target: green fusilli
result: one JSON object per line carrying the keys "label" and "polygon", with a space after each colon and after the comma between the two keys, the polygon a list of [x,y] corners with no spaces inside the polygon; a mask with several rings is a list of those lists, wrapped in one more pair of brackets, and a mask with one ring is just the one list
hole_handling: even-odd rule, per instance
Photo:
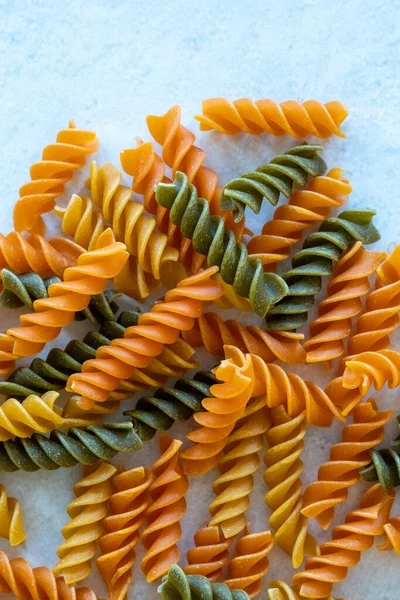
{"label": "green fusilli", "polygon": [[231,590],[228,586],[223,583],[211,583],[205,576],[199,575],[186,575],[179,566],[175,564],[169,570],[168,574],[162,579],[162,583],[158,588],[158,592],[163,600],[249,600],[249,596],[245,591],[237,589]]}

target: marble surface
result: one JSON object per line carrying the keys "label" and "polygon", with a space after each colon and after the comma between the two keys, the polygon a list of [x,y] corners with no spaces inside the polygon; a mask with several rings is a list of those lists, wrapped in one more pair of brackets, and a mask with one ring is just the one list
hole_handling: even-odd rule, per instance
{"label": "marble surface", "polygon": [[[350,115],[345,124],[346,140],[329,139],[324,155],[329,166],[343,166],[354,187],[348,207],[375,207],[382,238],[376,247],[387,251],[399,241],[399,97],[399,0],[337,0],[333,2],[283,0],[279,2],[256,0],[250,3],[206,0],[200,3],[180,2],[97,0],[54,2],[47,0],[0,0],[0,136],[3,154],[0,163],[1,233],[12,229],[12,210],[20,185],[28,179],[29,166],[39,159],[41,150],[73,116],[80,127],[95,128],[102,142],[97,161],[111,160],[119,164],[119,150],[131,146],[135,134],[149,140],[144,117],[148,114],[162,114],[174,103],[182,104],[182,123],[198,131],[194,118],[203,98],[221,95],[233,99],[247,95],[251,98],[341,100],[348,106]],[[60,531],[67,518],[64,508],[72,498],[72,485],[81,476],[78,468],[50,473],[1,475],[0,480],[22,502],[28,536],[25,546],[10,549],[6,541],[0,541],[0,548],[13,556],[26,556],[35,566],[56,564],[55,549],[62,540]],[[293,139],[239,136],[232,139],[207,133],[198,135],[198,144],[206,149],[206,165],[217,170],[222,184],[234,175],[267,161],[277,152],[294,145]],[[399,597],[400,573],[398,558],[394,553],[383,554],[372,548],[343,584],[336,587],[335,597],[343,595],[349,600],[395,600]],[[207,520],[207,502],[211,497],[212,473],[203,479],[192,481],[188,499],[188,512],[183,521],[182,555],[191,544],[194,531]],[[304,483],[314,480],[320,462],[327,459],[330,445],[340,438],[339,424],[326,431],[309,428],[306,440]],[[266,527],[268,512],[263,505],[264,487],[259,471],[248,516],[255,531]],[[260,598],[266,598],[267,580],[281,578],[289,582],[292,572],[289,560],[278,548],[271,553],[271,567]],[[156,600],[156,586],[146,586],[138,564],[128,598]],[[115,459],[127,466],[150,465],[157,454],[156,440],[138,454]],[[366,485],[360,484],[352,489],[347,504],[337,511],[335,523],[341,522],[346,511],[354,508]],[[296,371],[322,384],[327,378],[322,367],[302,367]],[[379,406],[398,408],[398,393],[385,391],[379,395]],[[248,215],[248,224],[257,232],[273,211],[265,205],[260,219]],[[66,203],[71,192],[80,190],[87,170],[69,184],[61,202]],[[0,313],[1,331],[18,322],[18,313]],[[88,581],[101,597],[106,592],[95,569]],[[82,325],[73,325],[56,344],[61,344],[73,336],[82,336]],[[200,353],[203,367],[213,366],[215,360]],[[312,524],[320,542],[330,538],[330,531],[322,533]],[[387,441],[396,433],[394,421],[387,428]],[[173,434],[183,439],[186,427],[175,427]],[[54,216],[49,217],[50,231],[55,231],[58,225]],[[258,322],[255,318],[244,314],[243,322]],[[396,501],[392,514],[399,514],[400,502]],[[392,340],[399,347],[399,335]]]}

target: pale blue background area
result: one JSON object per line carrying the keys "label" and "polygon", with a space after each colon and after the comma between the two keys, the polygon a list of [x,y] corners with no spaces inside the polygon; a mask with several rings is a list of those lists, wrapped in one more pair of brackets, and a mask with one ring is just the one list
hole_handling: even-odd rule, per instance
{"label": "pale blue background area", "polygon": [[[325,154],[329,166],[343,166],[355,189],[348,206],[377,208],[377,222],[383,235],[378,247],[385,250],[400,240],[399,175],[399,35],[399,0],[337,0],[333,2],[298,0],[234,2],[122,1],[75,1],[69,2],[0,0],[0,197],[2,205],[0,228],[4,234],[12,228],[12,209],[20,185],[27,180],[29,166],[39,159],[42,148],[54,140],[57,131],[67,125],[69,116],[75,117],[78,126],[95,128],[102,142],[98,160],[119,160],[119,150],[130,145],[136,133],[149,140],[144,118],[147,113],[161,114],[176,102],[182,103],[183,123],[198,131],[193,115],[200,110],[202,98],[214,96],[290,99],[342,100],[351,113],[344,126],[348,140],[329,140]],[[72,496],[71,485],[79,476],[78,468],[65,472],[0,477],[23,504],[28,534],[26,546],[9,551],[12,556],[23,554],[37,564],[54,565],[56,547],[61,541],[60,530],[66,519],[65,506]],[[292,139],[273,140],[240,136],[233,139],[211,134],[199,135],[199,144],[207,150],[206,164],[219,172],[222,184],[233,175],[267,161],[277,152],[293,145]],[[335,596],[345,595],[350,600],[396,600],[399,596],[400,578],[399,559],[393,553],[382,555],[372,549],[363,556],[360,566],[352,570],[347,581],[336,589]],[[194,530],[206,520],[212,476],[193,482],[188,500],[190,511],[183,523],[185,534],[180,549],[189,547]],[[304,481],[313,480],[319,463],[328,458],[329,446],[340,438],[338,425],[327,431],[309,430]],[[249,516],[255,530],[265,527],[264,490],[260,471]],[[277,549],[273,550],[269,578],[291,578],[290,561]],[[146,587],[138,567],[129,598],[156,598],[155,587]],[[156,455],[156,442],[142,454],[122,461],[128,466],[150,463]],[[360,484],[336,518],[339,523],[346,509],[354,508],[365,486]],[[298,370],[314,380],[326,381],[322,367]],[[247,218],[256,232],[272,212],[266,205],[260,218]],[[382,405],[398,408],[398,394],[385,393],[380,401]],[[105,591],[95,574],[88,580],[101,595]],[[2,331],[17,318],[1,314]],[[83,174],[66,191],[79,190]],[[331,536],[314,528],[321,541]],[[394,422],[388,429],[388,440],[395,433]],[[82,325],[68,332],[81,336]],[[174,429],[175,434],[183,436],[184,427]],[[9,550],[6,542],[1,541],[0,548]],[[399,501],[393,511],[399,515]],[[216,361],[207,359],[206,367]]]}

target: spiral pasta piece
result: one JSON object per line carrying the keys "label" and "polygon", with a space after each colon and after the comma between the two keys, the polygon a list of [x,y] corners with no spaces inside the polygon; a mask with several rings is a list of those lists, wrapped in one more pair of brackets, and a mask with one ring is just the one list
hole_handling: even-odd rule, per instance
{"label": "spiral pasta piece", "polygon": [[0,594],[7,594],[11,593],[20,600],[97,600],[97,596],[93,590],[87,587],[77,588],[67,585],[63,577],[55,577],[50,569],[46,567],[39,567],[33,568],[29,562],[23,558],[19,558],[9,559],[4,552],[0,552]]}
{"label": "spiral pasta piece", "polygon": [[54,238],[49,241],[38,235],[33,235],[29,237],[25,237],[16,232],[12,232],[4,236],[0,233],[0,269],[7,268],[18,274],[29,272],[33,272],[45,277],[55,274],[62,278],[65,269],[75,265],[79,256],[84,252],[83,248],[77,244],[64,238]]}
{"label": "spiral pasta piece", "polygon": [[206,577],[211,582],[218,581],[222,575],[222,569],[229,561],[229,547],[233,538],[226,539],[218,526],[212,526],[208,525],[196,531],[194,538],[195,546],[187,551],[187,559],[188,565],[182,568],[186,575],[200,575]]}
{"label": "spiral pasta piece", "polygon": [[249,354],[245,355],[234,347],[229,346],[225,349],[226,357],[215,370],[215,375],[220,382],[210,388],[211,396],[202,400],[202,405],[205,411],[196,413],[193,418],[201,427],[187,434],[186,438],[195,444],[180,454],[184,460],[185,473],[191,475],[200,475],[208,472],[217,464],[223,450],[228,442],[229,437],[237,422],[243,415],[249,401],[253,394],[254,388],[258,391],[252,358]]}
{"label": "spiral pasta piece", "polygon": [[0,537],[9,540],[11,547],[20,544],[25,540],[26,536],[23,523],[22,514],[22,509],[20,503],[16,498],[8,496],[6,488],[0,484]]}
{"label": "spiral pasta piece", "polygon": [[218,356],[224,356],[224,346],[229,345],[234,346],[243,352],[258,355],[268,364],[278,359],[288,364],[301,364],[305,362],[305,352],[301,343],[304,335],[292,332],[267,332],[253,325],[243,326],[241,322],[236,320],[223,320],[218,313],[208,312],[196,319],[193,329],[183,332],[182,337],[194,347],[204,346],[209,353]]}
{"label": "spiral pasta piece", "polygon": [[380,484],[387,492],[400,485],[400,456],[392,449],[383,449],[378,451],[374,450],[371,450],[370,455],[371,463],[370,461],[360,469],[361,478],[366,481],[379,481]]}
{"label": "spiral pasta piece", "polygon": [[229,435],[227,443],[218,462],[218,467],[220,474],[213,483],[213,490],[216,496],[209,505],[209,511],[211,515],[210,526],[219,525],[225,538],[232,538],[246,528],[246,517],[245,513],[250,503],[250,494],[254,486],[253,476],[259,466],[260,462],[258,454],[264,444],[264,435],[268,430],[271,424],[266,395],[263,395],[250,401],[242,417],[238,422],[233,432]]}
{"label": "spiral pasta piece", "polygon": [[225,227],[233,232],[239,241],[244,231],[244,220],[239,222],[233,219],[231,214],[224,214],[220,207],[220,199],[222,188],[218,184],[218,175],[213,171],[203,165],[205,154],[203,150],[194,145],[195,135],[182,125],[180,121],[181,116],[180,105],[174,106],[162,116],[149,115],[146,120],[149,130],[155,141],[162,146],[162,156],[164,161],[172,170],[173,178],[178,171],[185,173],[190,181],[198,190],[200,197],[204,198],[209,205],[211,214],[223,216],[225,223]]}
{"label": "spiral pasta piece", "polygon": [[379,550],[387,551],[388,550],[395,550],[396,554],[400,556],[400,517],[394,517],[389,519],[387,523],[384,525],[384,529],[385,541],[381,544],[377,546]]}
{"label": "spiral pasta piece", "polygon": [[370,461],[369,451],[382,441],[384,437],[384,426],[390,419],[393,411],[379,412],[374,400],[370,399],[356,407],[353,412],[353,424],[346,425],[342,431],[342,441],[334,445],[330,451],[330,460],[319,467],[318,474],[318,480],[309,484],[304,492],[302,514],[309,518],[315,518],[321,527],[327,529],[333,521],[335,508],[346,500],[348,496],[348,489],[359,481],[359,470],[366,466]]}
{"label": "spiral pasta piece", "polygon": [[22,403],[11,397],[0,406],[0,441],[3,442],[8,440],[15,436],[22,438],[28,437],[35,432],[46,433],[63,424],[64,420],[61,414],[61,409],[53,406],[59,395],[57,392],[47,392],[41,397],[34,395],[29,395]]}
{"label": "spiral pasta piece", "polygon": [[260,212],[264,197],[273,207],[277,204],[282,193],[288,199],[292,192],[294,184],[304,188],[309,175],[315,177],[323,174],[326,169],[326,164],[317,152],[323,151],[323,146],[303,144],[295,147],[282,154],[275,157],[267,164],[261,166],[253,172],[249,172],[228,182],[223,189],[220,202],[221,210],[232,211],[236,223],[244,218],[245,207],[249,207],[256,215]]}
{"label": "spiral pasta piece", "polygon": [[357,319],[355,325],[356,332],[349,338],[348,349],[349,355],[355,355],[365,351],[378,351],[389,347],[390,343],[389,337],[398,327],[400,323],[399,315],[400,311],[400,245],[398,245],[383,263],[377,269],[377,275],[376,289],[367,296],[365,310]]}
{"label": "spiral pasta piece", "polygon": [[103,402],[107,400],[111,392],[117,388],[121,381],[129,379],[137,368],[143,369],[148,366],[152,358],[159,356],[164,346],[175,343],[181,331],[191,329],[194,323],[194,319],[199,317],[203,312],[206,301],[218,299],[223,294],[222,289],[218,282],[213,282],[210,278],[218,269],[211,268],[181,281],[176,288],[168,291],[163,302],[154,305],[150,312],[142,314],[139,318],[138,325],[126,329],[123,338],[113,340],[109,346],[101,346],[96,353],[96,358],[85,362],[82,368],[82,373],[71,375],[67,383],[67,390],[82,395],[80,407],[89,410],[95,402]]}
{"label": "spiral pasta piece", "polygon": [[305,598],[324,599],[330,594],[334,583],[342,581],[346,578],[349,568],[357,565],[360,559],[360,553],[372,547],[375,536],[381,535],[384,531],[384,526],[387,522],[393,501],[393,495],[388,495],[379,485],[375,485],[363,495],[358,509],[347,514],[344,524],[339,525],[334,528],[332,534],[332,540],[324,543],[320,547],[320,556],[316,556],[307,560],[304,571],[296,574],[293,578],[292,583],[295,589],[299,589],[300,596]]}
{"label": "spiral pasta piece", "polygon": [[283,405],[272,409],[272,419],[273,427],[267,432],[268,448],[264,454],[264,461],[267,468],[264,473],[264,480],[269,490],[265,497],[265,502],[273,511],[269,518],[269,525],[276,531],[275,543],[291,557],[293,567],[297,568],[302,564],[305,554],[312,555],[316,553],[318,547],[316,541],[308,531],[308,523],[301,513],[302,505],[302,488],[301,475],[303,468],[303,463],[300,458],[304,449],[304,443],[303,439],[306,433],[305,412],[301,413],[296,417],[290,419]]}
{"label": "spiral pasta piece", "polygon": [[173,439],[166,434],[161,434],[160,439],[160,449],[162,454],[152,467],[154,480],[149,489],[151,504],[146,512],[147,526],[142,535],[142,541],[146,549],[146,553],[141,563],[142,572],[146,575],[147,582],[153,582],[167,573],[170,567],[178,561],[180,556],[177,544],[181,536],[181,530],[180,521],[186,511],[185,495],[188,488],[188,481],[183,471],[179,456],[179,452],[182,442]]}
{"label": "spiral pasta piece", "polygon": [[60,283],[55,283],[50,286],[48,291],[49,297],[34,301],[34,313],[22,315],[20,319],[22,326],[9,329],[6,334],[13,342],[13,353],[17,356],[31,356],[41,351],[46,343],[56,338],[59,334],[62,328],[72,321],[76,312],[84,310],[89,304],[92,295],[101,293],[104,289],[107,279],[116,275],[122,268],[128,256],[124,249],[124,244],[115,242],[112,232],[108,230],[99,238],[96,250],[84,254],[78,258],[76,267],[69,267],[64,274],[64,281]]}
{"label": "spiral pasta piece", "polygon": [[91,571],[91,561],[97,550],[97,543],[103,531],[102,522],[108,514],[108,501],[112,494],[112,477],[116,471],[115,467],[107,463],[84,468],[84,477],[74,485],[74,493],[76,497],[67,507],[67,512],[71,519],[61,531],[65,541],[57,548],[57,556],[61,559],[53,569],[55,575],[63,575],[67,584],[75,583],[83,580]]}
{"label": "spiral pasta piece", "polygon": [[33,472],[40,469],[49,470],[55,470],[59,468],[70,468],[80,463],[86,465],[92,465],[100,459],[107,460],[113,457],[119,452],[135,452],[141,448],[143,444],[133,427],[131,422],[113,422],[102,425],[89,425],[85,429],[73,428],[68,432],[53,430],[49,437],[36,433],[30,438],[18,438],[4,442],[0,442],[0,471],[13,472],[18,470]]}
{"label": "spiral pasta piece", "polygon": [[205,598],[215,600],[250,600],[247,593],[239,589],[231,590],[226,584],[216,582],[212,583],[205,577],[201,575],[186,575],[182,569],[175,563],[169,570],[167,575],[163,577],[161,585],[158,588],[158,592],[163,600],[194,600],[198,598]]}
{"label": "spiral pasta piece", "polygon": [[110,513],[102,522],[105,532],[99,540],[99,544],[102,552],[101,556],[97,558],[96,563],[101,575],[107,586],[110,600],[123,600],[126,596],[132,577],[132,567],[136,559],[134,548],[139,540],[139,528],[144,520],[144,515],[149,503],[148,490],[152,480],[152,474],[142,467],[135,468],[128,471],[120,467],[119,471],[112,479],[113,492],[109,499]]}
{"label": "spiral pasta piece", "polygon": [[338,101],[333,101],[323,104],[313,99],[302,103],[292,100],[279,103],[270,99],[261,99],[256,101],[246,98],[242,98],[232,102],[222,97],[203,100],[202,105],[202,114],[194,116],[200,123],[200,131],[215,130],[223,134],[234,135],[241,131],[253,135],[258,135],[263,132],[276,136],[280,136],[286,133],[295,138],[301,138],[309,134],[313,135],[319,138],[326,138],[332,135],[345,138],[345,134],[340,130],[340,126],[348,114],[346,107]]}
{"label": "spiral pasta piece", "polygon": [[[269,583],[268,596],[269,600],[301,600],[297,593],[288,585],[285,582],[277,580],[278,581],[270,581]],[[334,600],[331,595],[323,600]],[[344,598],[339,598],[336,600],[347,600]]]}
{"label": "spiral pasta piece", "polygon": [[351,334],[353,320],[363,309],[362,299],[370,290],[369,276],[374,273],[385,256],[384,252],[374,252],[364,250],[361,242],[356,242],[337,264],[334,273],[334,277],[328,285],[327,296],[319,305],[318,310],[319,316],[310,325],[310,338],[305,342],[304,347],[307,352],[307,363],[324,362],[328,366],[332,360],[341,356],[345,350],[344,340]]}
{"label": "spiral pasta piece", "polygon": [[239,295],[249,299],[254,312],[260,316],[265,316],[272,304],[276,303],[287,293],[288,289],[281,277],[275,274],[264,273],[261,262],[257,259],[249,259],[246,248],[243,244],[236,242],[233,233],[225,229],[223,219],[217,216],[210,216],[209,206],[205,200],[198,197],[196,188],[191,184],[184,173],[177,172],[174,182],[170,184],[159,183],[156,189],[156,200],[160,205],[171,209],[170,214],[171,221],[180,227],[183,234],[192,240],[195,250],[206,256],[209,265],[217,265],[220,269],[220,274],[225,283],[231,284]]}
{"label": "spiral pasta piece", "polygon": [[366,210],[359,211],[344,211],[336,217],[326,219],[320,227],[318,232],[308,235],[304,242],[302,250],[295,254],[292,260],[292,269],[286,272],[283,277],[289,288],[289,294],[270,309],[267,319],[267,328],[271,330],[293,330],[301,326],[306,322],[309,310],[314,303],[314,297],[321,290],[322,278],[333,273],[333,264],[340,260],[342,252],[347,252],[358,240],[366,245],[376,242],[380,237],[379,233],[371,221],[376,211]]}
{"label": "spiral pasta piece", "polygon": [[269,567],[269,561],[267,557],[274,544],[274,540],[270,531],[265,531],[258,533],[251,533],[248,525],[243,536],[236,543],[236,552],[235,556],[230,562],[228,567],[229,579],[225,580],[225,584],[232,590],[237,589],[243,590],[248,594],[249,598],[253,598],[258,595],[261,589],[262,579],[268,571]]}
{"label": "spiral pasta piece", "polygon": [[301,240],[303,232],[311,228],[317,223],[326,219],[329,215],[331,210],[343,206],[352,190],[348,180],[343,178],[343,168],[333,168],[325,175],[317,176],[308,183],[306,189],[294,191],[290,196],[288,203],[278,207],[275,211],[272,219],[266,222],[262,229],[261,235],[253,236],[246,245],[250,257],[260,258],[265,270],[275,272],[277,263],[290,257],[290,248]]}
{"label": "spiral pasta piece", "polygon": [[22,232],[26,231],[37,234],[44,235],[45,231],[45,224],[41,215],[50,211],[54,208],[56,198],[63,194],[65,183],[71,180],[75,170],[82,168],[85,164],[86,156],[97,151],[98,147],[98,141],[96,133],[77,129],[73,120],[70,120],[68,129],[60,131],[57,135],[56,142],[45,147],[42,154],[42,160],[31,167],[30,172],[31,181],[20,188],[19,193],[20,198],[15,205],[13,215],[14,227],[17,232]]}

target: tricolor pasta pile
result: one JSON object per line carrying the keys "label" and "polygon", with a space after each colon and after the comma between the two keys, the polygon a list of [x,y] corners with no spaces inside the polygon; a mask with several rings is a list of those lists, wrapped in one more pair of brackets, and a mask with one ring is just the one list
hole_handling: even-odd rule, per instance
{"label": "tricolor pasta pile", "polygon": [[[348,110],[339,102],[286,102],[215,99],[204,100],[199,128],[227,134],[286,136],[287,148],[265,164],[222,183],[195,142],[195,135],[182,124],[179,105],[162,116],[147,116],[147,125],[155,143],[137,138],[137,147],[121,150],[121,168],[131,179],[125,186],[120,168],[92,160],[84,189],[72,189],[71,179],[100,145],[95,133],[77,129],[73,121],[44,149],[41,161],[31,167],[29,183],[22,186],[14,210],[14,231],[0,236],[1,309],[22,308],[18,325],[0,333],[0,471],[20,477],[40,469],[83,468],[73,488],[75,499],[65,507],[68,517],[52,567],[33,567],[23,558],[12,559],[0,552],[0,591],[23,599],[97,599],[94,590],[75,587],[97,566],[111,600],[125,600],[130,588],[139,547],[142,576],[164,600],[244,600],[259,597],[269,569],[269,554],[278,546],[289,558],[295,571],[291,582],[271,581],[267,593],[270,600],[332,599],[334,584],[343,581],[377,537],[384,536],[378,548],[400,553],[400,517],[390,514],[396,488],[400,486],[399,438],[390,449],[378,449],[393,414],[368,393],[400,386],[400,351],[392,346],[390,337],[400,324],[400,245],[389,254],[369,246],[380,240],[372,209],[351,209],[351,186],[341,166],[326,167],[319,138],[346,137],[341,127]],[[214,470],[207,522],[199,525],[185,562],[180,552],[191,481]],[[329,428],[335,420],[343,424],[342,435],[319,468],[316,480],[303,487],[303,455],[309,427]],[[14,546],[26,540],[22,505],[0,483],[0,536]],[[309,523],[312,518],[325,530],[333,524],[336,507],[347,502],[351,486],[366,485],[358,508],[350,507],[344,522],[332,528],[331,540],[320,544]],[[87,320],[90,332],[37,356],[75,320]],[[251,523],[252,490],[265,483],[265,530]],[[246,213],[265,213],[267,203],[274,208],[256,236],[246,226]],[[329,373],[330,381],[321,387],[307,373],[310,362]],[[158,435],[160,456],[150,465],[142,448]],[[212,371],[201,370],[197,348],[201,347],[219,363]],[[231,307],[256,315],[248,325],[222,314]],[[187,423],[186,439],[174,439],[168,432],[176,422]],[[58,223],[65,237],[46,239],[46,221]],[[134,459],[128,469],[118,463],[118,452]],[[129,307],[121,310],[122,295]],[[64,404],[59,393],[69,393]]]}

